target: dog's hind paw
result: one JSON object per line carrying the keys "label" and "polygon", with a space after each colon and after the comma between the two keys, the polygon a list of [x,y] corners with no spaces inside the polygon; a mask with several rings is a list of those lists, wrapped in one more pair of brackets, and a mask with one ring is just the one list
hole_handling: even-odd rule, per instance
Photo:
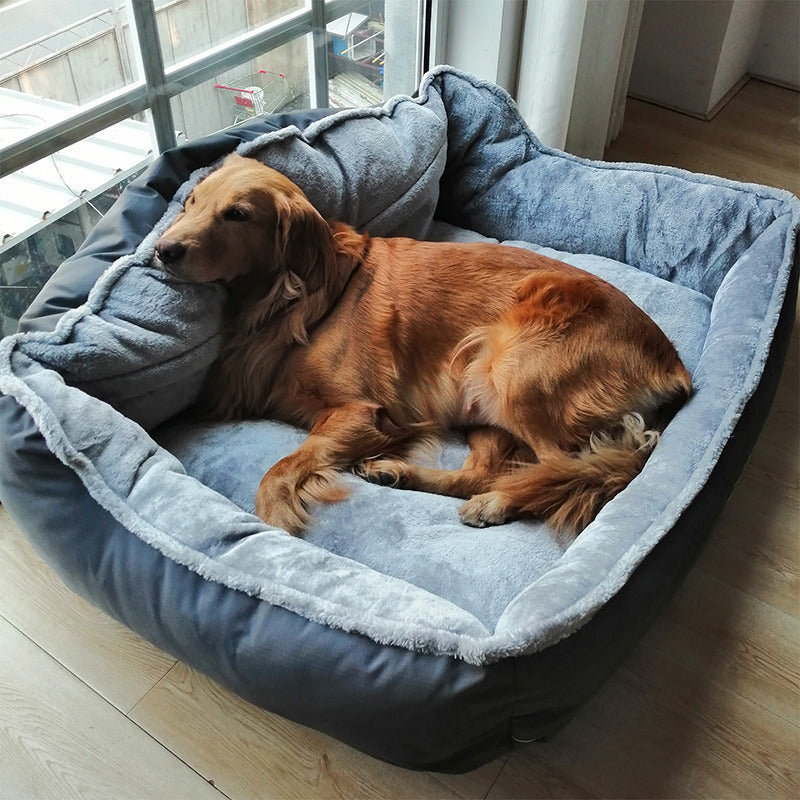
{"label": "dog's hind paw", "polygon": [[505,496],[501,492],[491,491],[485,493],[474,495],[461,506],[458,511],[462,523],[472,527],[485,527],[502,524],[509,520],[510,515]]}
{"label": "dog's hind paw", "polygon": [[403,489],[408,488],[407,465],[399,461],[384,459],[375,459],[362,462],[353,469],[355,473],[369,482],[380,485]]}

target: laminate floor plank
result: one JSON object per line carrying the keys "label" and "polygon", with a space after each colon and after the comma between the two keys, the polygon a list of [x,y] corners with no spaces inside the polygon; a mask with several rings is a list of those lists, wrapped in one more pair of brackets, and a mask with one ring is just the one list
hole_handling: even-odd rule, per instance
{"label": "laminate floor plank", "polygon": [[612,161],[638,162],[670,165],[696,172],[723,176],[731,179],[779,187],[800,195],[800,118],[797,92],[751,79],[711,121],[701,120],[633,98],[628,98],[622,130],[619,137],[606,149],[605,158]]}
{"label": "laminate floor plank", "polygon": [[133,707],[171,668],[176,660],[152,645],[71,591],[39,556],[12,521],[6,509],[0,506],[0,561],[3,565],[0,575],[0,614],[124,713]]}
{"label": "laminate floor plank", "polygon": [[[553,740],[514,751],[489,796],[512,798],[587,796],[610,798],[732,798],[774,800],[795,798],[800,787],[793,763],[798,729],[716,683],[697,679],[698,675],[642,646]],[[564,784],[554,784],[543,777],[555,773],[563,777]]]}
{"label": "laminate floor plank", "polygon": [[371,798],[375,800],[418,797],[457,798],[462,796],[431,775],[401,769],[371,758],[325,735],[254,707],[194,670],[180,663],[131,711],[131,718],[227,795],[238,799],[263,800],[270,798]]}
{"label": "laminate floor plank", "polygon": [[64,800],[92,798],[122,800],[179,800],[183,798],[201,800],[220,800],[224,796],[9,623],[0,618],[0,796],[6,800]]}

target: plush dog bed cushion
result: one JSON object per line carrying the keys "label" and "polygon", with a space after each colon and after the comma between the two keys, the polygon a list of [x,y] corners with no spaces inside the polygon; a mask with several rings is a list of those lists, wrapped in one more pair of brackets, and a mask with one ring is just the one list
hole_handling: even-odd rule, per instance
{"label": "plush dog bed cushion", "polygon": [[[524,589],[554,567],[563,553],[547,528],[524,521],[497,527],[490,532],[460,525],[456,511],[459,499],[386,489],[349,476],[347,481],[353,493],[347,504],[322,508],[305,541],[369,567],[382,574],[396,576],[468,611],[490,631],[494,628],[507,605]],[[156,440],[180,459],[187,473],[231,500],[242,509],[254,512],[254,488],[270,465],[303,443],[305,432],[277,422],[251,421],[229,424],[169,423],[153,433]],[[533,248],[593,272],[625,290],[678,344],[684,363],[691,370],[698,364],[709,323],[712,302],[704,295],[601,257],[572,255],[547,248]],[[469,450],[462,441],[452,436],[436,460],[442,465],[457,468]],[[436,223],[431,233],[435,240],[483,239],[447,225]],[[242,560],[260,560],[260,545],[253,539],[239,545]],[[375,536],[376,519],[381,535]]]}
{"label": "plush dog bed cushion", "polygon": [[[35,430],[65,470],[64,485],[81,486],[109,530],[87,537],[85,592],[135,627],[137,618],[118,588],[106,590],[99,573],[118,577],[157,557],[165,565],[139,578],[142,597],[162,597],[164,572],[179,568],[227,599],[213,610],[176,599],[186,624],[202,626],[204,613],[221,627],[187,643],[162,621],[154,638],[257,701],[282,710],[271,683],[278,673],[258,674],[287,618],[309,621],[319,640],[331,643],[334,630],[388,663],[412,693],[414,668],[449,675],[451,693],[476,710],[475,693],[492,665],[505,697],[497,720],[533,712],[532,694],[523,703],[512,693],[527,684],[521,672],[511,679],[507,660],[546,665],[571,634],[577,642],[636,577],[654,552],[680,552],[711,515],[698,515],[696,501],[712,484],[718,498],[729,490],[747,452],[737,452],[721,479],[718,466],[743,413],[758,399],[762,414],[779,367],[794,303],[793,269],[800,204],[788,193],[664,168],[591,162],[543,147],[527,129],[504,91],[446,67],[427,75],[416,98],[398,97],[382,108],[343,112],[243,140],[238,152],[264,161],[296,181],[322,213],[380,234],[445,240],[485,238],[542,251],[593,272],[620,287],[654,318],[673,340],[692,375],[696,393],[670,424],[643,471],[568,548],[560,547],[543,524],[530,520],[478,531],[459,524],[456,499],[378,487],[348,476],[353,495],[346,502],[318,510],[305,540],[268,528],[252,514],[254,491],[263,472],[302,441],[305,433],[272,421],[204,424],[185,416],[219,347],[224,288],[177,283],[152,264],[154,242],[180,210],[182,199],[227,148],[201,146],[191,151],[198,166],[169,205],[146,208],[155,228],[142,230],[134,252],[117,260],[95,283],[85,302],[55,317],[47,316],[55,295],[51,287],[26,321],[27,330],[0,343],[0,390],[14,400],[15,454]],[[247,598],[278,626],[237,622],[226,631],[222,612]],[[215,637],[229,636],[253,654],[252,669],[228,670],[233,661],[214,652]],[[37,519],[21,502],[23,482],[11,476],[1,487],[3,501],[22,518]],[[454,436],[441,446],[440,463],[457,465],[467,450]],[[302,720],[338,732],[335,722],[308,704]],[[479,736],[466,733],[447,752],[476,753]],[[431,765],[407,738],[400,763]],[[351,738],[387,757],[372,729]],[[70,582],[81,589],[80,556],[70,552]],[[359,675],[360,696],[376,691],[374,682]],[[504,724],[488,718],[474,721],[495,732]],[[123,200],[117,214],[131,213],[136,196]],[[769,388],[759,388],[769,358]],[[344,643],[330,647],[331,658],[347,649]]]}

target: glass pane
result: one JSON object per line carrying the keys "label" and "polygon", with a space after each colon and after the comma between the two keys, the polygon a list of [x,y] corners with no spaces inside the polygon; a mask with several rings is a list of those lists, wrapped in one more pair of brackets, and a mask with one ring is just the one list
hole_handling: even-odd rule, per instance
{"label": "glass pane", "polygon": [[248,31],[305,7],[304,0],[155,0],[156,13],[165,66],[170,66]]}
{"label": "glass pane", "polygon": [[124,187],[147,166],[153,156],[149,126],[141,121],[127,120],[0,179],[0,334],[6,335],[15,331],[19,317],[62,261],[73,254],[103,214],[109,209]]}
{"label": "glass pane", "polygon": [[328,41],[329,101],[331,107],[352,107],[378,104],[397,94],[410,93],[416,89],[420,74],[419,64],[421,60],[419,50],[421,18],[421,3],[414,0],[375,0],[328,23],[327,27]]}
{"label": "glass pane", "polygon": [[[71,0],[67,3],[50,0],[26,0],[0,4],[0,88],[3,92],[3,111],[9,92],[26,94],[58,101],[78,107],[131,83],[136,77],[136,66],[130,54],[130,29],[126,5],[118,2],[110,3],[106,0]],[[41,127],[42,120],[38,126],[35,110],[27,118],[28,126]]]}
{"label": "glass pane", "polygon": [[224,72],[198,86],[183,92],[171,100],[174,123],[179,132],[189,139],[206,135],[244,121],[258,114],[265,114],[309,107],[309,49],[306,37],[301,37],[239,66]]}

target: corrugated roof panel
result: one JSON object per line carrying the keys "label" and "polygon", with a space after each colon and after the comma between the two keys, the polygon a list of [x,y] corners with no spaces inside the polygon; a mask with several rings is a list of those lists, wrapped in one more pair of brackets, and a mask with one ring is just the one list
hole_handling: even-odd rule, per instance
{"label": "corrugated roof panel", "polygon": [[30,225],[31,215],[31,210],[12,206],[3,207],[3,215],[8,221],[9,229],[22,229]]}
{"label": "corrugated roof panel", "polygon": [[90,191],[103,183],[117,172],[119,167],[106,166],[105,163],[122,164],[112,153],[104,153],[97,149],[83,149],[75,152],[81,154],[79,158],[66,159],[60,152],[24,168],[17,173],[21,179],[35,182],[42,186],[47,185],[58,189],[75,190],[79,193],[84,190]]}
{"label": "corrugated roof panel", "polygon": [[8,176],[2,180],[3,195],[0,199],[0,207],[4,216],[9,207],[14,208],[19,211],[26,210],[29,217],[39,221],[45,214],[59,209],[73,200],[75,196],[63,185],[53,184],[46,180],[39,179],[32,171]]}
{"label": "corrugated roof panel", "polygon": [[[27,166],[16,173],[0,178],[0,251],[12,246],[40,227],[44,216],[54,220],[75,206],[77,195],[85,195],[89,199],[108,187],[118,173],[129,173],[147,164],[152,156],[153,147],[149,129],[146,123],[128,119],[68,147],[58,153]],[[22,138],[40,127],[66,118],[77,111],[74,105],[0,88],[0,146]]]}

